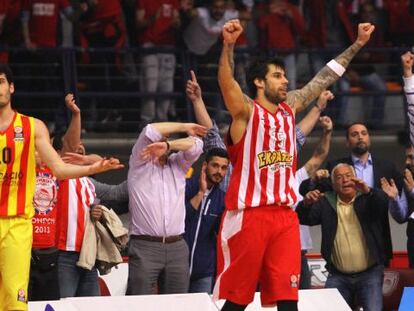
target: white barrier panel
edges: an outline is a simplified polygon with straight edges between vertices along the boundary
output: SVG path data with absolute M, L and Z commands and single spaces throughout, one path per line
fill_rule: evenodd
M 122 263 L 115 267 L 112 268 L 110 273 L 106 275 L 100 276 L 105 282 L 110 292 L 111 296 L 124 296 L 126 292 L 127 287 L 128 273 L 128 264 L 126 263 Z
M 311 289 L 307 290 L 299 290 L 299 300 L 298 307 L 299 311 L 352 311 L 343 298 L 337 289 Z M 277 308 L 262 308 L 260 301 L 260 293 L 256 293 L 253 302 L 246 309 L 246 311 L 277 310 Z M 224 299 L 216 303 L 218 309 L 220 309 L 224 303 Z
M 222 306 L 225 301 L 218 301 L 215 305 L 211 300 L 210 296 L 204 293 L 197 294 L 163 295 L 127 296 L 87 297 L 68 298 L 60 301 L 44 302 L 29 302 L 29 311 L 48 311 L 45 306 L 48 304 L 52 307 L 54 311 L 88 311 L 92 310 L 107 311 L 127 311 L 134 310 L 157 311 L 218 311 Z M 352 311 L 336 289 L 317 289 L 313 290 L 299 290 L 299 311 Z M 246 311 L 273 310 L 278 309 L 261 308 L 260 301 L 260 294 L 256 293 L 255 298 L 253 303 L 249 305 Z
M 45 301 L 33 302 L 29 302 L 28 307 L 29 311 L 47 311 L 51 310 L 58 311 L 78 311 L 70 302 L 61 300 L 59 301 Z M 47 309 L 47 305 L 48 305 L 53 309 Z
M 29 311 L 45 311 L 46 305 L 50 304 L 54 311 L 89 311 L 93 310 L 106 311 L 129 311 L 133 310 L 154 311 L 210 311 L 217 310 L 212 303 L 210 296 L 205 293 L 197 294 L 158 295 L 128 296 L 84 297 L 69 298 L 56 302 L 29 302 Z

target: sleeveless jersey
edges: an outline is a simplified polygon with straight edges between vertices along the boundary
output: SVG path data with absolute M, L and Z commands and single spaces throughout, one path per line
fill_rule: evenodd
M 277 113 L 271 113 L 254 101 L 252 115 L 242 138 L 237 144 L 228 144 L 228 150 L 233 170 L 225 200 L 226 208 L 230 210 L 270 205 L 287 206 L 291 207 L 296 203 L 295 184 L 296 162 L 296 149 L 295 122 L 293 110 L 285 103 L 279 104 Z
M 57 239 L 57 245 L 58 249 L 66 251 L 73 251 L 80 252 L 82 245 L 86 222 L 86 218 L 90 216 L 90 207 L 93 203 L 96 197 L 95 188 L 88 178 L 84 177 L 80 178 L 59 181 L 59 187 L 57 207 L 59 211 L 58 214 Z
M 20 216 L 28 218 L 32 217 L 34 213 L 33 204 L 33 197 L 35 189 L 35 140 L 34 119 L 30 117 L 15 112 L 13 120 L 7 129 L 0 133 L 0 217 L 7 217 Z
M 57 195 L 59 187 L 58 181 L 49 168 L 42 166 L 36 168 L 36 190 L 34 196 L 33 203 L 35 210 L 35 214 L 32 220 L 33 228 L 33 248 L 47 248 L 56 246 L 56 233 L 57 211 L 56 207 L 57 199 Z

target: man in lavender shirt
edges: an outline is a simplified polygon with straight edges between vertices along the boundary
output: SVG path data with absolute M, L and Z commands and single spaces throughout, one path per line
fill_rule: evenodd
M 175 123 L 165 122 L 149 124 L 142 131 L 133 147 L 129 162 L 128 185 L 130 220 L 129 269 L 127 294 L 131 295 L 187 293 L 189 283 L 189 268 L 188 263 L 189 251 L 186 243 L 183 238 L 185 222 L 185 205 L 184 198 L 186 173 L 191 166 L 199 157 L 202 152 L 203 146 L 202 140 L 197 136 L 204 136 L 207 131 L 205 127 L 190 123 Z M 172 140 L 166 140 L 170 135 L 179 132 L 183 132 L 189 134 L 187 138 Z

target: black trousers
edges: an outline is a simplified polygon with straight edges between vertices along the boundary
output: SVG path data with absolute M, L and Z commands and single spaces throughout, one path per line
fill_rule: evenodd
M 31 263 L 28 295 L 30 301 L 53 300 L 60 300 L 57 263 L 58 255 L 58 250 L 54 249 L 49 249 L 47 250 L 32 250 L 32 258 Z

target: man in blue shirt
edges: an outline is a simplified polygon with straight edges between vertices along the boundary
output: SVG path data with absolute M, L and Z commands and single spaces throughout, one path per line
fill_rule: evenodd
M 186 208 L 185 231 L 184 237 L 188 245 L 190 252 L 190 284 L 189 293 L 202 292 L 212 293 L 216 271 L 216 239 L 222 214 L 224 210 L 224 197 L 225 193 L 220 189 L 220 184 L 226 175 L 229 164 L 229 158 L 226 150 L 221 148 L 213 148 L 208 151 L 199 176 L 195 175 L 186 182 L 185 201 Z

